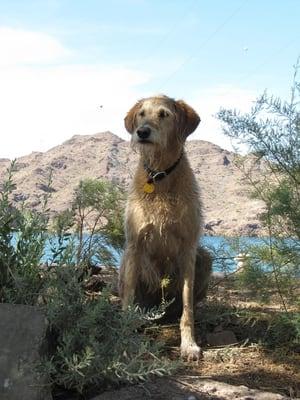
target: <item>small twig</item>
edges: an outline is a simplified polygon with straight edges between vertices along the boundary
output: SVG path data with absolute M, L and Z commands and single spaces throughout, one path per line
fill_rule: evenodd
M 213 379 L 213 376 L 209 375 L 180 375 L 184 378 L 191 379 Z
M 200 393 L 192 384 L 182 381 L 182 380 L 170 377 L 169 379 L 180 384 L 190 388 L 194 391 L 198 393 Z M 198 378 L 200 378 L 199 376 Z
M 177 346 L 169 346 L 165 345 L 165 347 L 171 350 L 175 350 L 178 351 L 179 349 L 179 347 Z
M 248 340 L 244 341 L 240 341 L 232 343 L 228 345 L 225 345 L 213 346 L 205 350 L 206 351 L 214 350 L 225 349 L 235 348 L 240 345 L 241 346 L 240 349 L 245 349 L 245 347 L 244 347 Z
M 178 327 L 178 323 L 174 323 L 170 324 L 162 325 L 152 326 L 145 328 L 145 331 L 152 330 L 160 330 L 160 329 L 162 330 L 167 328 L 171 328 Z

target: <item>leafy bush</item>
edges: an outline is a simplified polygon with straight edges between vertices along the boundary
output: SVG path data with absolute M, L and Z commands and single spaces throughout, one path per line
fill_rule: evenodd
M 66 266 L 56 271 L 49 282 L 46 311 L 51 327 L 51 332 L 55 350 L 52 356 L 44 363 L 43 368 L 55 384 L 70 389 L 75 389 L 81 393 L 91 388 L 105 387 L 109 383 L 129 382 L 146 379 L 154 375 L 163 375 L 174 370 L 175 365 L 160 357 L 161 347 L 158 343 L 153 342 L 142 334 L 143 328 L 146 323 L 146 315 L 138 309 L 130 309 L 126 311 L 121 311 L 119 304 L 113 299 L 108 288 L 99 294 L 87 296 L 84 285 L 80 284 L 83 270 L 79 268 L 74 271 L 73 267 Z
M 92 293 L 87 290 L 87 283 L 91 277 L 91 264 L 98 262 L 113 264 L 113 251 L 120 251 L 124 238 L 122 218 L 122 191 L 110 183 L 92 180 L 81 181 L 76 190 L 71 208 L 56 215 L 50 224 L 47 206 L 50 190 L 44 199 L 41 211 L 32 210 L 25 203 L 17 210 L 12 201 L 12 194 L 15 188 L 13 177 L 14 161 L 7 172 L 7 177 L 2 186 L 0 200 L 0 301 L 27 304 L 38 304 L 43 308 L 50 324 L 49 353 L 40 366 L 41 370 L 47 373 L 53 385 L 75 390 L 81 393 L 91 387 L 96 388 L 103 387 L 108 383 L 130 382 L 140 379 L 146 379 L 153 375 L 162 375 L 174 370 L 176 365 L 161 357 L 160 345 L 152 341 L 143 334 L 143 329 L 149 316 L 137 308 L 122 312 L 119 304 L 114 300 L 109 287 L 99 292 Z M 52 255 L 46 264 L 41 265 L 44 254 L 46 242 L 50 243 Z M 50 176 L 48 186 L 52 185 Z
M 15 188 L 12 178 L 15 166 L 15 162 L 13 162 L 7 172 L 7 179 L 4 181 L 0 195 L 0 301 L 27 304 L 35 304 L 43 284 L 40 272 L 40 261 L 44 251 L 45 244 L 47 237 L 47 226 L 48 222 L 47 209 L 47 194 L 44 198 L 42 211 L 30 210 L 24 203 L 19 210 L 13 204 L 11 200 L 12 193 Z
M 100 263 L 114 265 L 116 261 L 113 253 L 120 253 L 124 245 L 123 210 L 124 193 L 121 188 L 109 182 L 92 179 L 87 179 L 80 182 L 74 193 L 74 198 L 70 209 L 66 210 L 56 215 L 53 226 L 54 233 L 59 236 L 60 232 L 66 227 L 73 231 L 77 249 L 76 256 L 76 264 L 86 265 L 87 266 L 93 263 Z
M 286 101 L 270 96 L 266 92 L 261 96 L 248 114 L 242 114 L 235 110 L 220 109 L 218 117 L 224 124 L 224 132 L 238 145 L 242 145 L 250 150 L 251 156 L 238 156 L 237 165 L 243 172 L 246 179 L 252 188 L 252 196 L 265 202 L 265 211 L 260 217 L 266 233 L 266 240 L 264 245 L 252 246 L 246 251 L 250 256 L 248 263 L 240 277 L 239 281 L 243 288 L 251 284 L 264 297 L 276 294 L 286 312 L 289 303 L 294 303 L 300 291 L 299 284 L 300 280 L 300 210 L 299 205 L 300 195 L 300 84 L 296 77 L 300 67 L 300 58 L 295 68 L 290 100 Z M 257 169 L 260 173 L 261 178 L 257 179 Z
M 296 306 L 299 293 L 299 263 L 296 259 L 300 256 L 297 251 L 295 255 L 293 247 L 285 243 L 282 249 L 283 239 L 273 239 L 271 244 L 264 240 L 260 245 L 248 246 L 247 251 L 248 257 L 243 268 L 236 277 L 237 286 L 249 290 L 259 298 L 268 302 L 276 297 L 283 306 L 288 305 L 285 303 L 295 304 Z

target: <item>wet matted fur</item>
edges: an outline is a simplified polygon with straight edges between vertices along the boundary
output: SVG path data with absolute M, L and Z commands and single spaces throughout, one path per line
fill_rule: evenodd
M 167 311 L 169 316 L 176 317 L 181 316 L 180 326 L 181 332 L 181 355 L 190 359 L 199 359 L 201 352 L 195 341 L 194 332 L 194 305 L 205 297 L 211 268 L 211 261 L 208 253 L 198 245 L 202 226 L 202 213 L 198 186 L 184 150 L 184 144 L 187 136 L 195 130 L 200 121 L 198 114 L 182 100 L 176 101 L 166 96 L 157 96 L 140 100 L 132 107 L 125 119 L 125 127 L 132 136 L 132 145 L 141 155 L 128 197 L 125 221 L 126 245 L 120 271 L 119 289 L 124 308 L 134 302 L 148 308 L 158 305 L 162 299 L 161 283 L 163 278 L 168 278 L 169 283 L 164 290 L 165 299 L 176 298 Z M 174 169 L 162 179 L 154 183 L 154 192 L 146 193 L 144 184 L 149 180 L 149 171 L 165 171 L 175 165 Z

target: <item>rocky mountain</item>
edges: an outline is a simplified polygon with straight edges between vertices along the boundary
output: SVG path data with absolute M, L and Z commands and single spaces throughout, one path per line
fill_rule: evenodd
M 62 144 L 51 149 L 46 152 L 34 152 L 28 155 L 17 159 L 17 170 L 13 178 L 18 188 L 13 193 L 15 203 L 25 201 L 33 207 L 38 207 L 41 195 L 48 190 L 46 183 L 51 168 L 53 172 L 53 187 L 49 204 L 52 211 L 61 211 L 70 205 L 74 189 L 82 178 L 102 178 L 121 183 L 127 187 L 133 175 L 138 156 L 130 149 L 130 143 L 109 132 L 104 132 L 93 135 L 76 135 Z M 263 210 L 263 204 L 259 201 L 250 199 L 248 193 L 249 189 L 243 181 L 243 175 L 233 163 L 235 154 L 209 142 L 198 140 L 191 140 L 186 143 L 187 153 L 198 182 L 201 188 L 204 208 L 206 234 L 217 235 L 258 235 L 262 232 L 258 218 L 258 214 Z M 0 159 L 0 183 L 11 160 L 6 159 Z

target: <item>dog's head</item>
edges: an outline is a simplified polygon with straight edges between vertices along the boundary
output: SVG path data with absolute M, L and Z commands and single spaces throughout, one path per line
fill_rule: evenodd
M 182 100 L 175 101 L 175 100 L 164 95 L 143 99 L 137 102 L 130 110 L 125 118 L 125 126 L 127 130 L 132 136 L 132 141 L 141 151 L 146 151 L 145 146 L 148 152 L 151 147 L 168 150 L 173 145 L 182 146 L 185 140 L 197 127 L 200 121 L 198 114 L 188 105 Z

